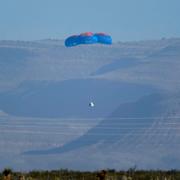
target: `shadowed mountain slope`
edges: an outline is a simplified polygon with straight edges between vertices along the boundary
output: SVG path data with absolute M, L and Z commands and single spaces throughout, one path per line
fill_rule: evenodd
M 75 149 L 93 145 L 101 143 L 101 146 L 104 146 L 110 147 L 114 144 L 119 144 L 119 148 L 124 147 L 125 144 L 128 145 L 126 148 L 130 146 L 127 144 L 131 144 L 131 148 L 135 147 L 139 145 L 139 140 L 141 139 L 147 140 L 145 143 L 148 144 L 148 140 L 157 142 L 156 144 L 160 143 L 164 136 L 160 137 L 161 133 L 172 137 L 177 134 L 176 139 L 180 136 L 173 128 L 170 132 L 170 125 L 168 130 L 168 123 L 170 119 L 173 122 L 179 122 L 179 118 L 176 118 L 176 113 L 180 113 L 178 109 L 180 100 L 179 95 L 157 94 L 153 94 L 142 98 L 134 103 L 128 103 L 120 105 L 118 109 L 111 114 L 108 118 L 102 121 L 95 127 L 91 129 L 85 134 L 81 137 L 67 144 L 62 147 L 48 150 L 36 151 L 29 152 L 29 154 L 49 154 L 66 152 L 75 150 Z M 147 134 L 148 130 L 152 132 L 152 134 Z M 159 129 L 160 125 L 162 128 Z M 165 141 L 169 139 L 164 139 Z M 167 142 L 170 143 L 171 141 Z

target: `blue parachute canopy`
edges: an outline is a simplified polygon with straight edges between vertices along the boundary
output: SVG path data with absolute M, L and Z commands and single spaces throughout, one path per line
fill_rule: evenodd
M 93 35 L 97 37 L 97 39 L 98 43 L 107 44 L 112 44 L 112 40 L 111 36 L 104 33 L 97 33 Z
M 97 37 L 94 36 L 93 33 L 89 32 L 85 32 L 87 33 L 83 33 L 79 35 L 79 39 L 81 44 L 93 44 L 97 42 Z
M 68 37 L 65 41 L 65 46 L 69 47 L 78 45 L 79 43 L 80 45 L 79 36 L 75 35 L 72 36 Z
M 94 34 L 91 32 L 86 32 L 84 33 L 83 33 L 79 35 L 75 35 L 68 37 L 65 41 L 65 45 L 66 47 L 70 47 L 82 44 L 92 44 L 97 43 L 108 44 L 112 44 L 112 40 L 111 36 L 108 35 L 103 33 L 98 33 Z

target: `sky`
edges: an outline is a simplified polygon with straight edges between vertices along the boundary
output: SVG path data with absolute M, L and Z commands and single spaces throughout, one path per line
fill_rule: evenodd
M 52 38 L 55 39 L 64 39 L 68 36 L 75 34 L 79 34 L 83 32 L 104 32 L 110 34 L 112 37 L 113 41 L 132 41 L 158 39 L 163 38 L 180 37 L 180 25 L 179 21 L 180 13 L 180 0 L 0 0 L 0 40 L 36 40 Z

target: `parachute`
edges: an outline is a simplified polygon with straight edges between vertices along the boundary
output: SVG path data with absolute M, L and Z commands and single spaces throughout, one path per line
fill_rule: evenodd
M 97 42 L 97 37 L 92 34 L 94 33 L 88 32 L 84 33 L 83 33 L 79 35 L 80 43 L 83 44 L 92 44 Z
M 105 44 L 112 44 L 112 40 L 111 36 L 104 33 L 97 33 L 93 35 L 97 37 L 97 41 L 100 43 Z
M 82 33 L 79 35 L 73 35 L 69 37 L 65 40 L 65 46 L 68 47 L 76 46 L 82 44 L 92 44 L 96 43 L 107 44 L 112 44 L 112 40 L 111 36 L 104 33 L 97 33 L 93 34 L 92 32 L 84 32 L 86 33 Z
M 79 45 L 77 44 L 81 44 L 80 43 L 79 39 L 77 35 L 72 35 L 74 36 L 71 36 L 65 40 L 65 46 L 69 47 Z

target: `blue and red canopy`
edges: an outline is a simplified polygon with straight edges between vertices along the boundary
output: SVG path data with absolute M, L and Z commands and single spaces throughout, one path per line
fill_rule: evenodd
M 104 33 L 97 33 L 93 34 L 92 32 L 84 32 L 86 33 L 82 33 L 79 35 L 73 35 L 69 37 L 65 40 L 65 46 L 70 47 L 82 44 L 92 44 L 97 43 L 108 44 L 112 44 L 112 40 L 111 36 Z

